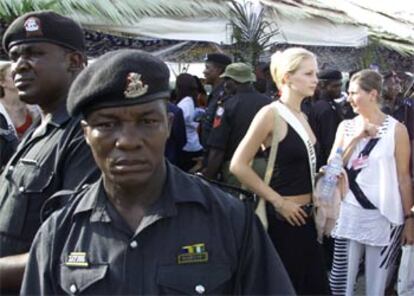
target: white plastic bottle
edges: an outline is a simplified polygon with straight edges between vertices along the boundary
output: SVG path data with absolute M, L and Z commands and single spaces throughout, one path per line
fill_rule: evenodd
M 317 192 L 317 196 L 319 197 L 322 202 L 328 202 L 332 201 L 338 180 L 338 177 L 341 173 L 343 166 L 343 161 L 342 156 L 343 152 L 342 148 L 338 148 L 335 154 L 328 164 L 325 170 L 324 175 L 319 181 L 316 188 Z

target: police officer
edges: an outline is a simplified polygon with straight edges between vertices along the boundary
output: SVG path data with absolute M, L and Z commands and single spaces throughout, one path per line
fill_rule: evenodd
M 188 175 L 165 161 L 164 150 L 169 131 L 169 119 L 167 113 L 166 100 L 169 95 L 169 71 L 165 63 L 147 53 L 136 50 L 120 50 L 102 55 L 78 77 L 71 89 L 68 101 L 68 109 L 74 115 L 83 113 L 82 124 L 86 140 L 91 148 L 97 164 L 102 172 L 102 179 L 85 189 L 74 194 L 72 203 L 62 210 L 53 214 L 42 226 L 38 233 L 32 248 L 21 294 L 132 294 L 136 295 L 183 294 L 232 294 L 236 283 L 240 284 L 237 294 L 293 294 L 292 288 L 284 269 L 267 236 L 257 219 L 246 222 L 248 217 L 242 202 L 212 186 L 195 176 Z M 246 228 L 252 237 L 243 241 Z
M 252 83 L 257 80 L 251 67 L 244 63 L 233 63 L 226 67 L 225 71 L 220 77 L 224 78 L 225 82 L 224 86 L 227 93 L 233 93 L 234 95 L 228 98 L 223 104 L 218 106 L 213 123 L 213 127 L 208 142 L 208 156 L 207 167 L 202 171 L 206 177 L 214 179 L 218 177 L 218 173 L 221 172 L 223 181 L 231 185 L 239 186 L 240 184 L 235 176 L 230 175 L 229 168 L 230 161 L 237 147 L 246 133 L 256 113 L 264 106 L 270 103 L 271 99 L 255 90 Z M 263 152 L 259 151 L 255 163 L 255 167 L 264 172 L 266 163 Z
M 340 107 L 334 100 L 341 96 L 342 78 L 342 73 L 337 70 L 323 70 L 318 75 L 319 83 L 318 87 L 319 93 L 317 100 L 312 104 L 312 127 L 319 143 L 320 151 L 319 149 L 318 166 L 325 165 L 329 157 L 336 133 L 337 128 L 342 119 Z
M 41 224 L 40 213 L 45 201 L 58 190 L 75 188 L 83 182 L 96 180 L 99 174 L 90 151 L 83 138 L 78 118 L 71 118 L 66 111 L 66 99 L 71 83 L 84 66 L 85 62 L 84 50 L 85 48 L 83 32 L 80 26 L 71 19 L 49 11 L 27 13 L 14 21 L 3 35 L 3 47 L 10 57 L 12 77 L 21 100 L 29 104 L 37 104 L 42 112 L 41 122 L 24 137 L 17 150 L 6 166 L 0 178 L 0 282 L 4 293 L 18 291 L 21 281 L 28 252 L 35 234 Z
M 201 128 L 201 135 L 200 139 L 202 146 L 206 147 L 216 111 L 218 102 L 223 100 L 226 95 L 224 91 L 224 81 L 220 76 L 224 71 L 227 65 L 231 64 L 231 59 L 227 56 L 223 54 L 217 53 L 211 53 L 206 56 L 205 63 L 205 68 L 204 72 L 205 79 L 205 83 L 212 86 L 212 90 L 208 98 L 207 107 L 206 112 L 203 118 Z

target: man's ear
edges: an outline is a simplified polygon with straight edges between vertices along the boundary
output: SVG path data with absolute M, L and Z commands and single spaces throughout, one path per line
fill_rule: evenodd
M 67 54 L 67 57 L 69 65 L 69 71 L 76 74 L 78 73 L 87 65 L 86 58 L 82 53 L 75 51 L 74 51 Z
M 86 121 L 82 119 L 80 123 L 81 125 L 81 127 L 83 131 L 85 140 L 88 145 L 90 145 L 88 137 L 89 127 Z

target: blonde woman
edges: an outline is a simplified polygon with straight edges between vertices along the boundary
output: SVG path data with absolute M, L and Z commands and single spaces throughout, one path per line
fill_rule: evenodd
M 264 107 L 257 114 L 252 122 L 248 131 L 236 151 L 231 162 L 230 170 L 242 183 L 267 201 L 267 214 L 269 222 L 268 232 L 288 272 L 297 293 L 303 295 L 320 294 L 329 294 L 329 289 L 324 267 L 323 253 L 320 246 L 317 242 L 315 225 L 311 216 L 313 181 L 316 164 L 315 149 L 316 139 L 309 125 L 306 117 L 301 111 L 300 106 L 305 97 L 312 96 L 318 83 L 317 74 L 317 62 L 314 54 L 302 48 L 291 48 L 273 55 L 270 68 L 273 79 L 282 93 L 279 101 Z M 252 160 L 262 145 L 269 147 L 272 139 L 275 117 L 275 107 L 282 119 L 276 133 L 278 137 L 278 148 L 273 175 L 269 186 L 250 168 L 249 164 Z
M 414 244 L 414 217 L 409 210 L 413 205 L 409 167 L 410 147 L 407 129 L 398 121 L 382 112 L 378 103 L 382 85 L 382 77 L 377 72 L 370 70 L 364 70 L 352 75 L 349 87 L 349 100 L 354 112 L 358 114 L 356 118 L 342 122 L 338 128 L 335 142 L 332 151 L 336 151 L 337 147 L 342 147 L 344 151 L 344 163 L 348 176 L 350 188 L 341 205 L 340 214 L 336 225 L 333 231 L 333 235 L 336 239 L 334 255 L 334 262 L 331 275 L 331 286 L 333 294 L 342 295 L 353 295 L 355 283 L 361 256 L 365 253 L 366 295 L 383 295 L 388 276 L 395 261 L 400 246 L 401 236 L 404 244 Z M 342 259 L 341 265 L 336 263 Z M 342 261 L 346 257 L 346 264 Z
M 0 112 L 5 118 L 10 128 L 15 134 L 18 139 L 21 139 L 25 133 L 40 116 L 40 112 L 37 106 L 31 106 L 27 105 L 19 99 L 18 92 L 14 85 L 11 74 L 11 64 L 8 62 L 2 62 L 0 65 Z

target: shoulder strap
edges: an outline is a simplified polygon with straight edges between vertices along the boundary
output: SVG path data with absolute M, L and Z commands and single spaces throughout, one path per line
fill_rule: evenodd
M 272 104 L 273 108 L 272 108 L 274 115 L 274 121 L 272 139 L 271 148 L 269 157 L 265 173 L 264 181 L 268 186 L 269 184 L 272 176 L 278 148 L 279 140 L 278 129 L 280 125 L 279 126 L 280 117 L 278 113 L 277 106 L 274 104 Z

